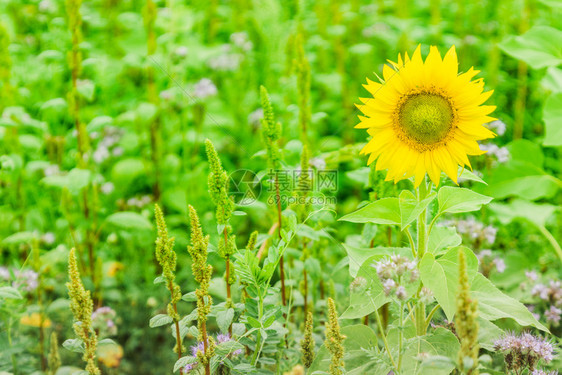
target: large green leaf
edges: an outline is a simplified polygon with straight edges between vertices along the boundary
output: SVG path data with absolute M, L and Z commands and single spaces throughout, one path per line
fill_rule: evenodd
M 481 183 L 485 185 L 487 185 L 487 183 L 480 177 L 471 171 L 463 167 L 459 167 L 459 172 L 460 172 L 459 176 L 459 180 L 463 180 L 461 179 L 473 181 Z
M 510 158 L 516 160 L 525 161 L 536 166 L 537 167 L 542 168 L 544 163 L 544 155 L 543 150 L 540 145 L 530 140 L 524 139 L 518 139 L 511 142 L 505 146 L 509 150 Z
M 0 287 L 0 299 L 21 299 L 23 298 L 20 292 L 16 289 L 12 287 L 8 286 L 2 286 L 4 287 Z
M 514 196 L 532 200 L 554 196 L 560 187 L 557 179 L 547 173 L 537 166 L 526 161 L 516 160 L 511 160 L 504 164 L 500 165 L 496 168 L 488 179 L 489 185 L 482 191 L 498 199 Z
M 480 317 L 476 320 L 478 320 L 479 329 L 478 330 L 478 343 L 480 347 L 490 351 L 494 351 L 494 344 L 497 339 L 501 337 L 504 333 L 502 329 L 501 329 L 493 323 Z
M 401 221 L 399 202 L 398 198 L 384 198 L 368 204 L 354 212 L 344 216 L 338 220 L 343 221 L 347 221 L 357 223 L 367 223 L 400 225 Z
M 472 280 L 471 285 L 471 296 L 478 301 L 478 313 L 481 318 L 492 321 L 503 318 L 510 318 L 514 320 L 522 326 L 533 326 L 541 330 L 548 332 L 547 328 L 537 321 L 525 305 L 511 297 L 503 293 L 490 282 L 486 277 L 479 273 L 477 273 Z
M 85 169 L 73 168 L 68 174 L 64 175 L 59 175 L 47 176 L 40 181 L 47 186 L 52 187 L 62 188 L 66 188 L 74 193 L 78 192 L 89 184 L 92 176 L 90 171 Z
M 433 227 L 429 236 L 428 241 L 427 247 L 428 251 L 435 255 L 440 254 L 442 250 L 461 245 L 462 239 L 456 231 L 455 227 L 446 227 L 436 226 Z
M 158 314 L 150 319 L 149 323 L 149 327 L 153 328 L 158 327 L 172 323 L 173 321 L 172 317 L 169 316 L 165 314 Z
M 440 189 L 438 193 L 439 210 L 439 214 L 448 213 L 456 213 L 476 211 L 480 209 L 485 204 L 489 203 L 493 198 L 476 193 L 469 189 L 463 188 L 445 186 Z
M 341 331 L 346 338 L 343 343 L 344 349 L 344 358 L 346 373 L 348 375 L 381 374 L 387 374 L 391 369 L 375 357 L 378 340 L 375 333 L 370 327 L 363 325 L 352 325 L 350 326 L 342 327 Z M 312 374 L 317 371 L 322 371 L 328 374 L 331 357 L 328 350 L 322 345 L 307 373 Z
M 510 153 L 510 160 L 503 164 L 501 164 L 491 171 L 488 177 L 489 186 L 481 190 L 485 193 L 499 199 L 505 198 L 511 196 L 515 196 L 530 200 L 553 196 L 560 187 L 560 181 L 546 172 L 542 169 L 545 159 L 541 146 L 531 141 L 523 139 L 519 139 L 512 142 L 506 146 Z
M 24 243 L 31 243 L 33 239 L 37 238 L 38 237 L 37 233 L 36 233 L 29 231 L 26 231 L 22 232 L 17 232 L 8 236 L 0 242 L 4 245 L 18 245 Z
M 144 162 L 139 158 L 126 158 L 117 162 L 113 167 L 111 171 L 111 178 L 118 188 L 125 188 L 129 186 L 134 180 L 146 173 L 146 168 Z
M 355 281 L 357 285 L 350 289 L 350 303 L 347 309 L 341 316 L 342 319 L 354 319 L 361 318 L 373 312 L 389 301 L 389 298 L 385 295 L 382 284 L 373 265 L 375 261 L 385 256 L 383 255 L 375 255 L 366 260 L 362 265 L 357 274 Z
M 435 199 L 436 195 L 435 193 L 430 194 L 429 196 L 420 202 L 416 198 L 413 193 L 407 190 L 403 190 L 399 197 L 399 206 L 401 218 L 401 228 L 402 230 L 409 226 L 412 222 L 418 218 L 422 211 L 426 209 L 429 204 Z
M 411 256 L 411 249 L 403 247 L 383 247 L 365 248 L 352 246 L 345 244 L 343 244 L 349 258 L 349 272 L 352 277 L 356 277 L 359 270 L 366 260 L 376 255 L 392 255 L 397 254 L 407 256 Z
M 438 328 L 434 331 L 422 336 L 415 336 L 407 338 L 403 344 L 404 350 L 401 370 L 400 374 L 417 375 L 449 375 L 454 368 L 460 346 L 458 339 L 452 332 L 444 328 Z M 388 339 L 394 358 L 398 358 L 398 351 L 399 345 L 397 332 L 391 332 Z M 434 358 L 443 357 L 448 361 L 435 361 Z M 429 358 L 422 360 L 422 353 Z
M 553 10 L 562 10 L 562 2 L 559 0 L 539 0 L 539 2 L 549 7 L 553 8 Z
M 539 69 L 551 66 L 556 66 L 562 63 L 562 44 L 558 41 L 562 40 L 562 31 L 548 26 L 534 26 L 524 34 L 519 36 L 510 36 L 499 45 L 502 50 L 508 54 L 529 64 L 533 69 Z
M 557 93 L 549 96 L 545 102 L 543 112 L 543 119 L 545 123 L 545 137 L 542 143 L 546 146 L 562 146 L 562 93 Z
M 467 270 L 470 279 L 477 272 L 478 264 L 478 260 L 474 254 L 470 249 L 463 247 L 458 247 L 450 250 L 441 257 L 436 259 L 434 255 L 430 253 L 426 253 L 422 259 L 419 267 L 421 279 L 424 285 L 430 289 L 446 315 L 448 320 L 452 320 L 456 310 L 456 301 L 459 279 L 458 252 L 462 251 L 465 253 L 467 261 Z
M 519 199 L 515 199 L 506 204 L 498 203 L 491 203 L 490 208 L 494 213 L 499 221 L 503 224 L 507 224 L 517 218 L 525 219 L 539 227 L 544 227 L 547 221 L 559 207 L 549 204 L 538 204 Z
M 125 212 L 119 212 L 112 214 L 106 218 L 106 223 L 116 226 L 122 229 L 131 230 L 129 229 L 142 230 L 151 230 L 152 226 L 151 222 L 146 218 L 140 214 L 135 212 L 123 211 Z
M 555 67 L 549 67 L 546 74 L 541 81 L 541 86 L 553 93 L 558 93 L 562 92 L 562 69 Z

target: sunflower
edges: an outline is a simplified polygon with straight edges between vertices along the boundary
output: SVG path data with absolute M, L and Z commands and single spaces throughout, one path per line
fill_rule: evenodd
M 484 153 L 479 147 L 477 141 L 493 137 L 496 135 L 482 124 L 496 120 L 489 115 L 496 107 L 482 105 L 491 95 L 493 91 L 483 92 L 484 83 L 482 79 L 471 80 L 479 71 L 470 68 L 467 72 L 458 75 L 458 64 L 455 46 L 451 47 L 443 59 L 435 46 L 431 46 L 429 54 L 424 62 L 421 56 L 420 46 L 418 46 L 411 58 L 405 52 L 403 60 L 400 54 L 397 63 L 391 62 L 383 68 L 383 79 L 380 84 L 367 79 L 365 87 L 373 97 L 359 99 L 364 103 L 358 106 L 365 116 L 359 116 L 360 122 L 355 128 L 366 128 L 371 139 L 362 150 L 361 154 L 369 154 L 368 165 L 377 159 L 376 170 L 388 169 L 386 180 L 394 180 L 394 182 L 414 176 L 416 189 L 421 183 L 427 173 L 435 185 L 439 184 L 442 170 L 457 184 L 459 170 L 458 166 L 471 168 L 468 155 L 479 155 Z

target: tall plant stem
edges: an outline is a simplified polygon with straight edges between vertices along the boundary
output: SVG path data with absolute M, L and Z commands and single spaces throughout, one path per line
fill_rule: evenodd
M 542 233 L 552 246 L 556 252 L 560 260 L 562 261 L 562 248 L 553 235 L 544 226 L 540 226 L 538 227 L 541 233 Z
M 202 322 L 201 328 L 202 332 L 201 332 L 203 340 L 204 350 L 205 354 L 207 354 L 208 348 L 208 341 L 206 327 L 206 322 Z M 211 374 L 210 369 L 210 364 L 208 360 L 207 363 L 205 365 L 205 373 L 206 375 L 210 375 Z
M 308 285 L 307 272 L 305 267 L 303 267 L 303 271 L 304 287 L 304 311 L 304 315 L 306 319 L 308 308 Z
M 12 334 L 11 336 L 12 328 L 12 317 L 9 317 L 8 319 L 7 330 L 8 346 L 11 350 L 12 346 Z M 12 352 L 11 357 L 12 366 L 14 374 L 17 375 L 19 374 L 16 356 L 14 352 Z
M 253 356 L 252 361 L 252 365 L 256 365 L 262 350 L 262 345 L 261 330 L 258 330 L 256 340 L 256 349 Z M 258 305 L 258 321 L 262 322 L 263 314 L 263 297 L 261 296 L 261 292 L 260 290 Z
M 227 300 L 227 304 L 230 304 L 232 301 L 231 294 L 230 275 L 230 257 L 228 254 L 226 257 L 226 286 Z M 226 225 L 223 231 L 224 239 L 224 244 L 226 250 L 228 246 L 228 235 L 227 228 Z M 231 335 L 231 326 L 229 326 L 229 332 Z
M 425 255 L 427 244 L 427 211 L 425 208 L 418 218 L 417 223 L 417 240 L 418 244 L 417 253 L 418 261 Z M 426 184 L 424 180 L 420 186 L 417 193 L 418 197 L 418 201 L 420 202 L 426 198 L 428 194 L 428 189 Z
M 427 244 L 427 211 L 425 208 L 418 218 L 417 223 L 417 257 L 419 263 L 426 252 Z M 416 323 L 416 332 L 418 336 L 423 336 L 426 332 L 425 304 L 420 301 L 416 307 L 415 321 Z M 418 188 L 417 193 L 418 202 L 420 202 L 426 198 L 428 194 L 428 188 L 425 179 Z
M 44 309 L 42 297 L 42 291 L 43 287 L 42 282 L 42 277 L 39 273 L 39 284 L 37 288 L 37 299 L 40 311 L 39 337 L 40 356 L 41 370 L 46 372 L 47 366 L 47 359 L 45 356 L 45 351 L 44 347 L 45 339 L 45 324 Z
M 374 313 L 377 321 L 377 325 L 383 341 L 386 350 L 388 354 L 390 360 L 394 368 L 394 369 L 398 370 L 398 368 L 394 360 L 387 341 L 383 326 L 382 325 L 381 319 L 377 310 Z
M 275 178 L 276 200 L 277 206 L 278 226 L 277 231 L 278 229 L 278 237 L 280 241 L 281 239 L 282 217 L 282 210 L 280 197 L 280 193 L 279 182 L 277 174 L 276 174 Z M 281 294 L 282 302 L 283 306 L 286 306 L 286 294 L 285 283 L 284 260 L 284 256 L 281 256 L 279 263 L 280 274 L 281 284 Z
M 399 338 L 399 351 L 398 364 L 397 371 L 399 372 L 401 367 L 403 355 L 402 357 L 403 338 L 404 339 L 403 329 L 400 329 Z M 402 301 L 400 304 L 400 308 L 399 323 L 400 327 L 403 327 L 404 321 L 404 304 Z
M 176 335 L 176 339 L 178 355 L 179 360 L 182 356 L 182 348 L 181 337 L 180 332 L 179 321 L 176 320 L 174 323 L 175 325 Z M 173 297 L 174 288 L 172 282 L 168 282 L 168 287 Z M 177 306 L 174 302 L 173 307 L 174 311 L 177 315 Z
M 526 107 L 528 84 L 527 80 L 528 74 L 528 67 L 526 63 L 520 60 L 518 61 L 517 74 L 517 82 L 518 80 L 517 93 L 514 105 L 514 118 L 513 139 L 518 139 L 522 138 L 524 130 L 525 107 Z M 519 23 L 519 31 L 521 34 L 525 32 L 529 29 L 529 24 L 531 9 L 530 4 L 531 0 L 525 0 L 523 4 L 524 8 Z

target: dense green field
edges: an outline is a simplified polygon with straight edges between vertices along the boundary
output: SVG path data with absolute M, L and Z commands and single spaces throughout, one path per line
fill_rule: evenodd
M 562 365 L 559 349 L 562 331 L 562 0 L 454 0 L 205 0 L 2 0 L 0 12 L 0 374 L 325 374 L 340 375 L 554 374 Z

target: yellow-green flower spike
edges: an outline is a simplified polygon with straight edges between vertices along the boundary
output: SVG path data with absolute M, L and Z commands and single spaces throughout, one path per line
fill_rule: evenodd
M 144 8 L 143 9 L 143 19 L 145 28 L 147 35 L 147 54 L 150 55 L 154 54 L 157 46 L 156 42 L 156 38 L 154 30 L 154 26 L 157 15 L 157 11 L 156 4 L 151 0 L 147 0 Z
M 228 223 L 235 207 L 233 200 L 228 196 L 229 178 L 226 172 L 223 168 L 218 155 L 211 141 L 207 139 L 205 142 L 206 151 L 210 166 L 210 173 L 208 179 L 209 192 L 212 199 L 216 206 L 216 217 L 218 225 L 227 225 L 227 235 L 230 233 L 230 227 L 228 227 Z M 226 249 L 226 254 L 232 254 L 231 249 Z
M 209 240 L 209 236 L 204 236 L 196 210 L 190 205 L 189 207 L 191 226 L 191 244 L 188 248 L 188 251 L 192 258 L 192 270 L 195 280 L 200 284 L 201 288 L 207 291 L 211 276 L 212 271 L 212 267 L 206 264 L 207 260 L 207 255 Z
M 0 93 L 0 109 L 5 107 L 13 101 L 12 94 L 12 88 L 10 84 L 11 68 L 12 64 L 9 52 L 9 46 L 10 42 L 8 33 L 4 25 L 0 23 Z
M 173 249 L 174 245 L 174 238 L 169 238 L 163 213 L 158 205 L 155 205 L 155 219 L 156 219 L 158 235 L 156 241 L 156 258 L 162 267 L 163 269 L 163 276 L 166 281 L 171 282 L 175 281 L 176 259 L 176 255 Z
M 250 235 L 246 248 L 247 250 L 251 251 L 255 250 L 255 249 L 257 242 L 258 235 L 258 231 L 253 231 Z
M 470 298 L 470 286 L 467 271 L 466 254 L 461 250 L 459 253 L 459 287 L 457 297 L 457 309 L 455 319 L 455 327 L 461 343 L 461 348 L 459 352 L 458 363 L 463 374 L 472 375 L 479 375 L 478 364 L 478 354 L 479 350 L 478 339 L 478 332 L 479 326 L 477 320 L 478 313 L 477 310 L 477 301 Z M 464 368 L 465 361 L 463 360 L 468 357 L 472 359 L 472 366 L 469 368 Z
M 80 12 L 81 0 L 66 0 L 66 11 L 68 19 L 68 26 L 71 33 L 72 45 L 72 49 L 69 55 L 69 66 L 74 78 L 74 75 L 78 76 L 81 72 L 81 65 L 82 57 L 79 46 L 82 41 L 82 31 L 81 33 L 82 20 Z
M 310 66 L 305 55 L 304 44 L 304 32 L 301 27 L 298 32 L 295 40 L 296 48 L 296 68 L 298 92 L 299 122 L 301 133 L 301 140 L 304 146 L 308 144 L 308 137 L 307 132 L 310 119 L 309 97 L 310 95 Z
M 344 353 L 343 342 L 346 337 L 341 334 L 337 316 L 337 312 L 334 300 L 329 297 L 327 301 L 328 305 L 328 321 L 326 324 L 326 333 L 325 346 L 331 354 L 330 373 L 332 375 L 343 375 L 344 363 L 343 359 Z
M 96 355 L 97 337 L 96 333 L 92 328 L 91 316 L 93 311 L 93 302 L 89 291 L 86 291 L 82 283 L 78 269 L 77 260 L 74 247 L 69 254 L 69 267 L 68 269 L 70 282 L 66 283 L 70 299 L 70 307 L 74 317 L 74 322 L 73 326 L 75 334 L 83 341 L 85 348 L 82 360 L 87 363 L 85 370 L 91 375 L 100 375 L 101 373 L 95 362 Z
M 162 268 L 162 276 L 165 281 L 166 286 L 169 291 L 171 296 L 170 301 L 167 306 L 167 315 L 171 317 L 174 323 L 176 332 L 176 343 L 174 347 L 174 351 L 180 359 L 184 349 L 180 335 L 180 329 L 179 324 L 180 316 L 177 309 L 177 304 L 181 299 L 182 295 L 180 286 L 175 283 L 176 258 L 176 254 L 174 250 L 174 238 L 169 237 L 163 213 L 159 206 L 155 204 L 155 217 L 157 225 L 157 234 L 155 254 L 157 260 Z
M 48 375 L 55 375 L 57 371 L 61 365 L 61 361 L 59 352 L 58 347 L 58 341 L 57 337 L 56 332 L 52 331 L 50 338 L 50 348 L 48 358 Z
M 187 249 L 192 258 L 192 272 L 195 279 L 199 284 L 199 288 L 196 289 L 198 330 L 199 334 L 198 341 L 206 343 L 206 349 L 205 353 L 199 352 L 197 354 L 198 361 L 204 366 L 208 366 L 210 360 L 214 353 L 215 344 L 212 337 L 208 336 L 206 330 L 206 324 L 212 305 L 212 298 L 209 294 L 208 290 L 212 274 L 212 266 L 207 264 L 207 259 L 209 236 L 204 236 L 201 227 L 199 218 L 195 209 L 189 204 L 189 210 L 191 225 L 191 244 Z
M 309 368 L 314 360 L 315 352 L 315 344 L 314 340 L 312 336 L 313 330 L 313 314 L 309 311 L 307 314 L 304 337 L 301 341 L 301 346 L 302 358 L 303 364 L 305 368 Z
M 262 134 L 266 149 L 268 164 L 269 168 L 273 170 L 279 169 L 281 164 L 280 162 L 281 156 L 277 142 L 281 136 L 281 125 L 275 121 L 275 118 L 269 95 L 265 87 L 261 86 L 260 90 L 262 109 L 263 107 L 263 118 L 261 119 L 262 127 Z

